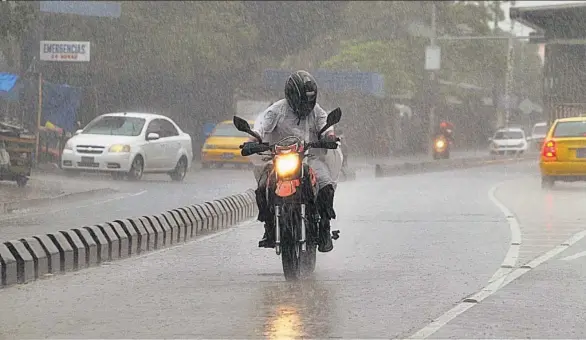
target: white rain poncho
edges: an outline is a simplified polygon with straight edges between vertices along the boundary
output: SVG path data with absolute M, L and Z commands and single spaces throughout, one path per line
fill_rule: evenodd
M 274 103 L 258 116 L 255 122 L 253 130 L 257 132 L 262 137 L 263 141 L 273 144 L 284 138 L 291 136 L 296 136 L 308 142 L 317 142 L 318 138 L 317 134 L 322 127 L 326 125 L 328 113 L 317 104 L 309 116 L 304 119 L 299 119 L 284 98 Z M 318 190 L 329 184 L 336 188 L 336 183 L 333 178 L 338 178 L 339 168 L 338 164 L 328 167 L 320 158 L 325 155 L 326 150 L 320 149 L 313 149 L 308 152 L 314 156 L 309 157 L 307 161 L 309 165 L 316 173 L 318 184 Z M 332 152 L 333 157 L 326 157 L 326 159 L 332 159 L 337 163 L 341 164 L 341 154 L 338 149 L 334 150 L 327 150 Z M 257 166 L 264 165 L 259 163 L 260 158 L 255 158 L 253 161 Z M 324 135 L 333 130 L 333 126 L 324 131 Z M 335 174 L 332 176 L 330 169 L 334 170 Z M 258 180 L 258 172 L 256 176 Z

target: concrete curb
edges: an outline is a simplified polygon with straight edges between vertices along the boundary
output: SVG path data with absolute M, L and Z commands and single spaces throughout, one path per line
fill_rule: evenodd
M 53 233 L 0 243 L 0 288 L 29 282 L 49 276 L 96 266 L 102 263 L 135 256 L 174 245 L 182 244 L 202 235 L 230 227 L 254 218 L 257 212 L 254 190 L 249 190 L 243 193 L 201 204 L 177 208 L 157 215 L 117 220 L 111 222 L 60 231 Z
M 56 200 L 64 199 L 72 197 L 78 198 L 84 196 L 91 196 L 101 194 L 110 194 L 118 192 L 117 190 L 109 188 L 100 188 L 84 191 L 71 193 L 67 193 L 55 196 L 30 199 L 17 201 L 7 202 L 0 202 L 0 214 L 6 214 L 10 213 L 15 210 L 24 209 L 38 206 L 41 204 L 50 202 Z
M 502 164 L 519 162 L 523 161 L 538 160 L 538 154 L 528 154 L 517 157 L 509 157 L 489 156 L 466 158 L 453 159 L 432 161 L 428 161 L 413 163 L 406 162 L 406 163 L 390 165 L 380 164 L 376 164 L 375 169 L 375 177 L 388 177 L 401 175 L 443 171 L 479 167 L 497 164 Z

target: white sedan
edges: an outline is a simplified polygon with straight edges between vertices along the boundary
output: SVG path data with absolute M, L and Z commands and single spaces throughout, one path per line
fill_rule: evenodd
M 125 176 L 133 180 L 139 180 L 144 173 L 168 173 L 174 181 L 182 181 L 191 166 L 192 158 L 192 146 L 191 137 L 185 133 L 169 118 L 161 115 L 145 113 L 132 113 L 110 113 L 99 116 L 93 120 L 82 130 L 78 130 L 74 136 L 68 140 L 63 150 L 61 163 L 62 169 L 68 172 L 93 171 L 110 172 L 114 178 L 121 178 Z
M 527 150 L 528 145 L 525 134 L 523 130 L 519 128 L 507 128 L 505 129 L 499 129 L 490 140 L 491 141 L 489 149 L 491 155 L 499 154 L 501 155 L 509 153 L 521 154 Z

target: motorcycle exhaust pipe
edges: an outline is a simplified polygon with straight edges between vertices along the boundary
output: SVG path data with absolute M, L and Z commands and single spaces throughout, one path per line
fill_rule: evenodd
M 301 251 L 306 251 L 306 219 L 305 204 L 301 204 L 301 241 L 300 239 L 301 247 Z
M 281 254 L 280 241 L 280 208 L 279 206 L 275 206 L 275 246 L 276 254 L 279 255 Z

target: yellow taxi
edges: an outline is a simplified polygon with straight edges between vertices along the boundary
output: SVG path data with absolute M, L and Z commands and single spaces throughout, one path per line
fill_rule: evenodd
M 235 164 L 236 166 L 249 165 L 251 161 L 246 157 L 241 156 L 241 152 L 240 145 L 247 141 L 250 137 L 248 134 L 238 131 L 231 120 L 228 120 L 218 123 L 203 145 L 201 157 L 202 167 L 209 168 L 212 164 L 220 167 L 226 164 Z M 249 124 L 253 126 L 254 122 L 249 120 Z
M 556 180 L 565 182 L 578 181 L 586 181 L 586 117 L 572 117 L 559 119 L 554 122 L 546 135 L 541 149 L 540 162 L 540 167 L 542 179 L 542 188 L 552 188 Z

